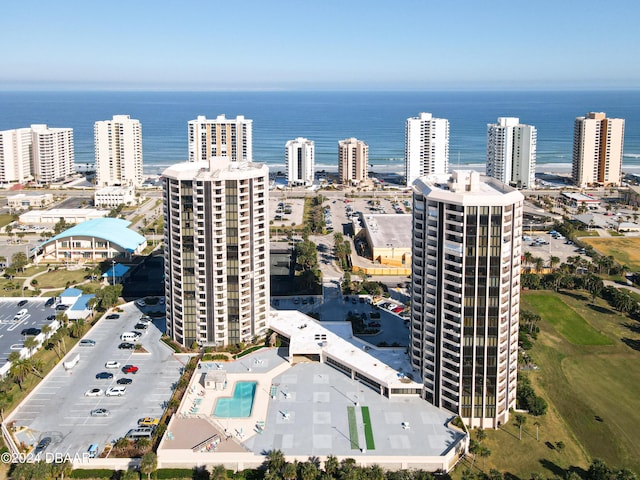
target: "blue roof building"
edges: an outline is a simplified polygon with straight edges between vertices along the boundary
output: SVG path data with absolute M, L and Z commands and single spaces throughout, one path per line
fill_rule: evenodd
M 69 263 L 93 263 L 110 259 L 131 260 L 132 256 L 141 253 L 147 245 L 146 238 L 129 228 L 130 222 L 124 219 L 108 218 L 100 218 L 83 222 L 70 228 L 41 244 L 35 258 L 36 262 L 49 261 L 57 261 Z

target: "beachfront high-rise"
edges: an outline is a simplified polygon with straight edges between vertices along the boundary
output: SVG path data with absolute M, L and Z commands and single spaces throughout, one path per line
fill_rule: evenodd
M 0 131 L 0 186 L 6 187 L 16 184 L 23 184 L 32 178 L 32 154 L 32 135 L 30 127 L 3 131 Z
M 171 166 L 163 172 L 166 318 L 167 334 L 183 346 L 190 347 L 194 344 L 220 346 L 249 341 L 266 333 L 270 291 L 269 244 L 268 216 L 269 182 L 268 167 L 248 162 L 233 162 L 227 157 L 211 157 L 207 162 L 187 162 Z
M 339 180 L 342 184 L 355 185 L 368 180 L 368 145 L 363 141 L 353 138 L 348 138 L 338 142 L 338 162 L 339 160 L 338 171 Z
M 583 117 L 577 117 L 574 124 L 572 178 L 575 184 L 580 187 L 600 185 L 605 186 L 619 186 L 621 181 L 624 134 L 624 119 L 616 118 L 606 118 L 606 114 L 601 112 L 589 112 Z
M 528 125 L 520 124 L 519 118 L 509 117 L 499 117 L 497 123 L 487 125 L 487 155 L 486 174 L 514 187 L 527 189 L 535 187 L 535 176 L 537 131 L 535 127 Z
M 252 120 L 246 119 L 242 116 L 238 116 L 234 119 L 227 119 L 223 113 L 215 119 L 208 119 L 204 116 L 198 116 L 196 120 L 188 121 L 188 146 L 190 162 L 207 161 L 213 157 L 226 157 L 235 162 L 252 161 Z
M 449 160 L 449 120 L 440 118 L 434 118 L 431 113 L 422 113 L 417 117 L 407 118 L 405 132 L 405 173 L 406 183 L 409 187 L 418 177 L 435 173 L 447 173 Z
M 286 169 L 287 181 L 290 186 L 301 185 L 309 186 L 313 183 L 314 177 L 315 149 L 314 142 L 305 138 L 299 137 L 294 140 L 288 140 L 285 147 L 286 153 Z
M 97 121 L 94 125 L 94 134 L 96 181 L 97 187 L 108 186 L 140 186 L 143 180 L 142 130 L 140 122 L 127 115 L 114 115 L 112 120 Z
M 523 203 L 525 198 L 517 189 L 473 171 L 456 171 L 452 173 L 420 177 L 413 185 L 412 290 L 410 333 L 410 355 L 413 366 L 421 372 L 425 400 L 462 417 L 467 425 L 495 428 L 509 420 L 509 408 L 515 408 L 516 397 Z
M 0 184 L 7 185 L 21 183 L 32 179 L 42 184 L 51 183 L 64 180 L 74 173 L 74 153 L 73 132 L 72 128 L 51 128 L 43 124 L 34 124 L 29 127 L 0 132 Z

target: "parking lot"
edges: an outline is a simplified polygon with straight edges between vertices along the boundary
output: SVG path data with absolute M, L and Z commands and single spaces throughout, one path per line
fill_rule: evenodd
M 133 302 L 123 306 L 118 318 L 102 318 L 83 338 L 95 341 L 95 346 L 76 345 L 64 359 L 68 360 L 79 353 L 79 361 L 71 370 L 65 370 L 62 361 L 54 369 L 10 416 L 6 422 L 15 422 L 15 427 L 25 427 L 16 434 L 18 440 L 33 445 L 43 438 L 52 437 L 46 452 L 75 455 L 86 452 L 90 444 L 98 444 L 101 450 L 107 443 L 116 441 L 137 425 L 137 419 L 144 417 L 160 417 L 180 376 L 183 365 L 174 356 L 172 350 L 159 340 L 164 326 L 164 318 L 155 319 L 141 336 L 140 341 L 146 353 L 136 353 L 132 350 L 118 349 L 121 343 L 120 334 L 132 330 L 146 309 L 157 309 L 157 307 L 138 307 Z M 109 397 L 104 394 L 109 387 L 123 386 L 127 389 L 124 395 Z M 109 411 L 108 416 L 91 416 L 91 410 L 104 409 Z M 102 372 L 113 373 L 113 379 L 97 379 L 96 375 Z M 123 373 L 126 365 L 138 366 L 138 373 Z M 102 390 L 100 396 L 85 396 L 86 392 L 95 388 Z M 127 385 L 118 385 L 117 380 L 128 377 L 133 381 Z M 105 368 L 106 362 L 118 362 L 118 368 Z
M 21 334 L 22 331 L 31 328 L 40 329 L 46 324 L 51 323 L 51 319 L 47 321 L 47 317 L 53 315 L 55 319 L 55 308 L 49 307 L 45 307 L 46 298 L 23 298 L 11 297 L 11 298 L 0 298 L 0 366 L 5 364 L 10 353 L 14 351 L 19 351 L 24 345 L 25 336 Z M 27 309 L 28 313 L 23 317 L 19 319 L 15 319 L 16 314 L 22 309 Z M 18 303 L 27 300 L 24 305 L 19 306 Z

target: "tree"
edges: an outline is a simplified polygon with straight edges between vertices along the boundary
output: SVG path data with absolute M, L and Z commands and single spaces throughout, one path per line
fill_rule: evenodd
M 28 263 L 28 259 L 25 253 L 23 252 L 18 252 L 12 255 L 12 267 L 16 269 L 16 271 L 24 271 L 25 268 Z
M 121 284 L 114 285 L 109 285 L 104 287 L 100 290 L 96 292 L 96 301 L 98 306 L 104 310 L 106 310 L 117 304 L 123 288 Z
M 611 470 L 605 462 L 599 459 L 592 460 L 592 462 L 587 472 L 586 477 L 587 480 L 609 480 L 611 476 L 612 472 Z
M 274 450 L 270 450 L 266 456 L 266 465 L 268 470 L 275 472 L 280 472 L 286 462 L 285 457 L 282 451 L 277 449 L 272 449 Z
M 301 480 L 314 480 L 318 477 L 320 473 L 316 464 L 315 464 L 310 461 L 305 461 L 307 462 L 302 462 L 298 464 L 299 476 Z
M 536 257 L 533 262 L 536 272 L 539 273 L 541 272 L 544 266 L 545 260 L 541 257 Z
M 147 479 L 150 480 L 152 474 L 157 468 L 157 457 L 156 453 L 152 452 L 148 452 L 142 456 L 140 466 L 140 472 L 147 475 Z
M 74 338 L 79 338 L 83 336 L 85 330 L 86 324 L 84 320 L 82 319 L 78 319 L 72 323 L 71 328 L 71 333 Z
M 28 336 L 24 341 L 24 347 L 28 349 L 29 355 L 30 357 L 33 353 L 33 351 L 39 344 L 39 343 L 34 336 Z
M 555 443 L 555 446 L 558 451 L 561 452 L 564 450 L 565 446 L 564 442 L 563 441 L 559 441 Z
M 336 456 L 332 455 L 328 455 L 326 460 L 325 462 L 324 469 L 325 473 L 333 477 L 334 476 L 338 473 L 339 467 L 339 463 Z
M 486 458 L 487 458 L 491 455 L 491 451 L 488 447 L 484 446 L 480 446 L 478 452 L 479 456 L 483 459 L 483 470 L 484 472 Z
M 19 359 L 13 362 L 9 370 L 9 375 L 18 385 L 21 391 L 23 388 L 23 382 L 28 376 L 31 371 L 31 362 L 27 359 Z
M 486 431 L 481 427 L 479 427 L 476 431 L 476 438 L 479 443 L 483 443 L 481 442 L 486 439 L 487 435 Z
M 213 467 L 210 477 L 211 480 L 226 480 L 228 477 L 226 468 L 224 467 L 225 466 L 220 464 Z
M 560 263 L 560 258 L 556 256 L 551 256 L 549 262 L 551 269 L 555 269 Z
M 522 437 L 522 427 L 526 422 L 526 418 L 527 417 L 522 414 L 516 414 L 514 417 L 514 421 L 515 425 L 519 428 L 519 438 L 521 441 Z
M 526 266 L 533 264 L 534 258 L 533 254 L 530 252 L 528 251 L 524 253 L 523 258 L 523 264 Z
M 295 463 L 293 463 L 287 462 L 282 469 L 282 473 L 281 474 L 283 479 L 286 480 L 295 480 L 297 477 L 297 468 Z
M 539 428 L 541 425 L 541 423 L 537 420 L 534 423 L 535 428 L 536 426 L 536 441 L 539 441 Z

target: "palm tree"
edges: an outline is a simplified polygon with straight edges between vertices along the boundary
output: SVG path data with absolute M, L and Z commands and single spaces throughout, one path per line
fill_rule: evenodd
M 551 256 L 549 262 L 551 269 L 553 269 L 558 265 L 560 264 L 560 258 L 556 256 Z
M 24 389 L 23 388 L 23 382 L 28 376 L 32 369 L 31 362 L 27 359 L 19 359 L 13 362 L 9 370 L 9 374 L 12 379 L 19 385 L 20 390 Z
M 476 430 L 476 438 L 479 443 L 483 443 L 481 442 L 486 439 L 487 435 L 486 431 L 481 427 Z
M 147 479 L 150 480 L 152 474 L 157 468 L 157 455 L 153 452 L 149 452 L 144 454 L 141 460 L 140 467 L 140 472 L 144 474 L 145 472 L 147 475 Z
M 331 476 L 335 476 L 338 472 L 339 468 L 339 463 L 336 456 L 332 455 L 328 455 L 326 460 L 325 462 L 324 469 L 325 473 L 326 473 Z
M 29 355 L 30 357 L 33 353 L 33 351 L 39 344 L 39 343 L 34 336 L 28 336 L 24 341 L 24 347 L 28 349 Z
M 521 414 L 516 414 L 514 418 L 514 422 L 515 424 L 519 429 L 519 438 L 521 441 L 522 437 L 522 427 L 526 422 L 526 416 L 525 416 Z
M 226 468 L 224 467 L 225 466 L 220 464 L 213 467 L 210 477 L 211 480 L 226 480 L 228 477 Z
M 301 480 L 314 480 L 318 477 L 320 473 L 318 469 L 317 465 L 309 461 L 305 461 L 307 462 L 302 462 L 298 464 L 299 474 Z
M 536 420 L 534 423 L 534 425 L 536 428 L 536 441 L 539 441 L 539 428 L 541 425 L 541 423 L 540 422 Z
M 282 478 L 285 480 L 295 480 L 297 477 L 297 471 L 296 464 L 294 463 L 287 462 L 282 469 Z
M 535 266 L 536 273 L 540 273 L 544 266 L 545 261 L 544 260 L 544 259 L 540 257 L 536 257 L 533 262 Z
M 534 257 L 532 253 L 528 251 L 524 253 L 523 258 L 523 262 L 525 266 L 531 265 L 533 263 L 534 259 Z
M 490 456 L 491 455 L 491 451 L 488 447 L 484 446 L 481 446 L 478 453 L 483 460 L 483 472 L 485 468 L 485 466 L 486 458 Z
M 277 449 L 269 451 L 266 457 L 266 465 L 268 470 L 275 472 L 280 472 L 286 462 L 285 457 L 282 451 Z
M 385 472 L 379 465 L 375 464 L 373 465 L 372 465 L 368 468 L 368 472 L 366 472 L 366 477 L 371 480 L 384 480 L 385 478 Z

